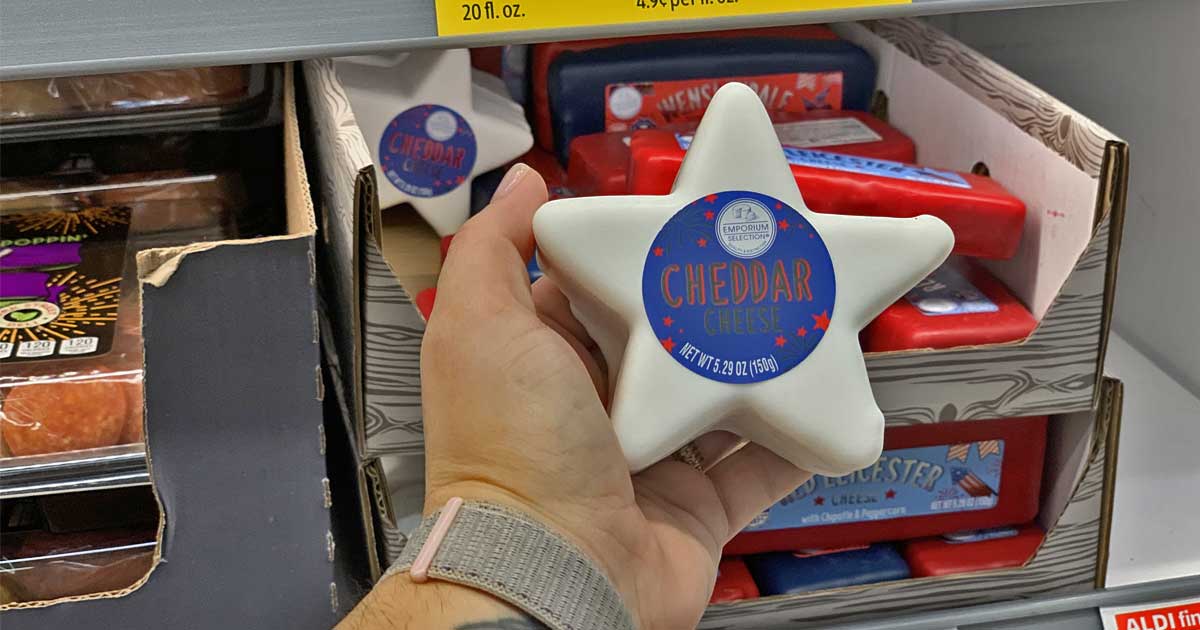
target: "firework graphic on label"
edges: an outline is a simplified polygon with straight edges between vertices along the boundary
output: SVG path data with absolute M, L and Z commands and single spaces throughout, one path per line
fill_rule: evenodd
M 0 217 L 3 235 L 0 239 L 0 342 L 19 351 L 4 357 L 5 362 L 31 361 L 67 356 L 103 354 L 110 349 L 121 304 L 121 280 L 126 255 L 125 246 L 131 211 L 126 207 L 89 207 L 74 211 L 36 211 Z
M 951 477 L 953 482 L 970 496 L 975 497 L 986 497 L 995 495 L 996 492 L 972 472 L 968 469 L 962 468 L 954 468 L 951 473 Z

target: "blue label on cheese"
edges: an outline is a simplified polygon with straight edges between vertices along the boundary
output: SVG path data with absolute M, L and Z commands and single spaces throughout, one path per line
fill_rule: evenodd
M 834 314 L 836 285 L 831 257 L 820 235 L 798 211 L 773 197 L 750 191 L 726 191 L 699 198 L 678 211 L 661 229 L 648 251 L 643 271 L 643 299 L 648 319 L 664 350 L 683 366 L 697 374 L 721 382 L 744 384 L 768 380 L 787 372 L 806 359 L 821 342 Z
M 959 173 L 887 160 L 868 158 L 788 146 L 782 146 L 785 156 L 790 164 L 802 166 L 847 172 L 968 189 L 972 187 Z M 685 151 L 691 146 L 692 136 L 675 134 L 679 145 Z
M 952 266 L 944 265 L 925 278 L 915 287 L 906 294 L 905 299 L 924 315 L 934 316 L 995 313 L 1000 308 Z
M 1004 440 L 987 440 L 980 442 L 886 450 L 874 465 L 841 477 L 815 476 L 754 520 L 744 531 L 766 531 L 982 510 L 993 508 L 999 499 L 1004 450 Z
M 379 147 L 380 166 L 387 179 L 399 190 L 414 197 L 427 198 L 440 196 L 459 188 L 471 175 L 477 155 L 476 138 L 468 122 L 454 110 L 440 105 L 427 104 L 411 108 L 394 117 L 381 136 Z

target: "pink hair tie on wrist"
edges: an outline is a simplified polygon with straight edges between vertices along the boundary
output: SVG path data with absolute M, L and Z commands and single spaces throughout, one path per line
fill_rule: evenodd
M 459 497 L 453 497 L 446 504 L 432 528 L 424 544 L 414 560 L 409 571 L 411 580 L 415 583 L 425 583 L 428 579 L 428 571 L 432 561 L 464 501 Z

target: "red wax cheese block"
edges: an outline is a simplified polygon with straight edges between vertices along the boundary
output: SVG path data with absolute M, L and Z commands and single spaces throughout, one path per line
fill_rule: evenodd
M 563 191 L 568 188 L 568 182 L 567 173 L 551 152 L 535 147 L 516 161 L 522 162 L 534 169 L 542 176 L 552 199 L 563 196 Z
M 472 68 L 473 67 L 498 77 L 502 75 L 502 61 L 503 47 L 499 46 L 483 47 L 469 49 Z
M 819 148 L 825 151 L 894 161 L 913 162 L 916 158 L 916 147 L 912 140 L 898 130 L 868 113 L 857 111 L 833 111 L 820 110 L 795 115 L 777 116 L 774 123 L 782 144 L 804 148 Z M 578 137 L 571 144 L 567 181 L 570 188 L 582 196 L 625 194 L 628 190 L 628 174 L 633 132 L 594 134 Z M 679 149 L 670 157 L 678 162 L 671 167 L 676 173 L 686 151 Z M 682 127 L 668 130 L 682 132 Z
M 947 262 L 887 309 L 864 330 L 861 337 L 864 350 L 871 352 L 896 351 L 914 349 L 936 349 L 1002 343 L 1024 339 L 1036 328 L 1037 322 L 1024 306 L 1007 288 L 980 265 L 963 260 Z
M 940 218 L 952 228 L 956 239 L 954 253 L 969 256 L 1001 259 L 1013 256 L 1019 244 L 1026 212 L 1025 204 L 990 178 L 898 162 L 785 146 L 784 150 L 806 204 L 812 211 L 835 214 L 908 218 L 928 214 Z M 670 192 L 686 150 L 690 145 L 690 137 L 662 131 L 646 131 L 635 134 L 631 143 L 629 193 L 639 195 L 664 195 Z
M 430 318 L 436 298 L 436 288 L 428 288 L 418 292 L 414 301 L 421 315 L 428 321 Z
M 1046 437 L 1046 417 L 979 421 L 965 421 L 887 428 L 882 457 L 872 466 L 839 478 L 814 477 L 761 515 L 726 545 L 724 553 L 733 555 L 855 545 L 932 536 L 956 531 L 997 527 L 1032 521 L 1038 510 Z
M 631 133 L 600 133 L 581 136 L 571 142 L 567 173 L 568 186 L 580 196 L 618 195 L 626 193 L 630 149 Z
M 725 603 L 758 598 L 759 591 L 745 563 L 739 558 L 723 558 L 719 564 L 717 578 L 711 598 L 710 603 Z
M 914 577 L 938 576 L 1023 566 L 1039 548 L 1044 538 L 1044 533 L 1038 525 L 1030 523 L 1019 527 L 1009 527 L 986 530 L 964 532 L 910 541 L 903 546 L 903 553 Z
M 822 25 L 794 26 L 736 30 L 700 33 L 675 33 L 637 37 L 593 39 L 589 40 L 554 42 L 534 45 L 530 52 L 530 82 L 532 93 L 532 116 L 537 144 L 546 150 L 554 150 L 553 129 L 547 87 L 551 63 L 563 52 L 575 52 L 635 43 L 701 38 L 743 38 L 764 37 L 817 40 L 837 40 L 837 36 L 831 29 Z

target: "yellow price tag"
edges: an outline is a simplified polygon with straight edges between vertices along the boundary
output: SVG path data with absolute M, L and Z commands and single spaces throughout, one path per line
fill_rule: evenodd
M 512 31 L 606 25 L 783 13 L 906 4 L 912 0 L 586 0 L 582 3 L 563 0 L 435 0 L 439 36 L 483 34 Z

